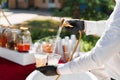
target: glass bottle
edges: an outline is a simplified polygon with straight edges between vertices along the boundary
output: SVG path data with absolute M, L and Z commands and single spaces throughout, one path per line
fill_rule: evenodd
M 27 30 L 22 30 L 21 33 L 21 35 L 19 35 L 19 39 L 17 43 L 17 50 L 20 52 L 27 52 L 31 49 L 30 48 L 32 42 L 30 32 Z

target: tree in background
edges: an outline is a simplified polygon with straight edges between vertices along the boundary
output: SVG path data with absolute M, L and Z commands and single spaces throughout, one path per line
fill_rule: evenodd
M 1 4 L 4 2 L 8 0 L 0 0 L 0 4 Z
M 84 0 L 84 2 L 82 3 L 79 4 L 81 5 L 83 4 L 87 6 L 83 8 L 85 9 L 82 9 L 81 14 L 82 18 L 85 19 L 90 20 L 94 20 L 107 19 L 113 9 L 114 5 L 115 4 L 111 1 L 113 0 L 94 0 L 88 1 L 90 0 Z
M 107 19 L 112 10 L 113 10 L 114 4 L 112 1 L 113 0 L 73 0 L 75 1 L 71 0 L 64 0 L 64 2 L 62 6 L 62 10 L 58 11 L 58 9 L 55 13 L 55 15 L 61 16 L 65 16 L 75 18 L 81 18 L 89 20 L 94 20 Z
M 79 0 L 74 0 L 76 1 L 70 0 L 62 0 L 61 4 L 62 2 L 62 8 L 60 10 L 56 10 L 55 13 L 55 15 L 60 16 L 70 17 L 75 18 L 79 18 L 80 14 L 79 4 Z

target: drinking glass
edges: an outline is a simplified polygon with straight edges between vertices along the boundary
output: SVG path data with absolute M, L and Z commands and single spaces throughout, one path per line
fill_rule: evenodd
M 57 66 L 61 57 L 59 54 L 58 54 L 52 53 L 54 54 L 48 55 L 48 65 L 52 65 Z
M 39 67 L 46 66 L 47 60 L 47 55 L 42 53 L 40 54 L 36 54 L 38 53 L 34 54 L 36 61 L 36 67 Z

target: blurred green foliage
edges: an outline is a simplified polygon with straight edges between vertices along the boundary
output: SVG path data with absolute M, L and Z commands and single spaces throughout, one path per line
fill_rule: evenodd
M 112 11 L 114 7 L 114 5 L 113 0 L 74 0 L 76 1 L 70 0 L 64 0 L 64 2 L 63 6 L 61 10 L 55 10 L 55 11 L 54 15 L 59 16 L 65 16 L 75 18 L 90 20 L 94 20 L 107 19 Z M 81 6 L 82 7 L 82 11 L 81 8 Z M 83 5 L 83 8 L 82 6 Z M 76 16 L 78 17 L 75 17 Z
M 83 34 L 82 39 L 80 43 L 81 47 L 81 51 L 84 52 L 90 51 L 95 45 L 99 38 L 98 36 L 94 36 L 90 35 L 86 36 L 87 35 Z
M 0 4 L 1 4 L 4 2 L 8 0 L 0 0 Z

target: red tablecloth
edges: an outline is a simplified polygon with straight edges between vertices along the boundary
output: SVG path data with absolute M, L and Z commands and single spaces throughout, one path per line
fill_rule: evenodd
M 25 80 L 25 79 L 31 72 L 35 70 L 35 64 L 28 65 L 26 66 L 22 66 L 13 62 L 10 61 L 2 58 L 0 56 L 0 80 Z

